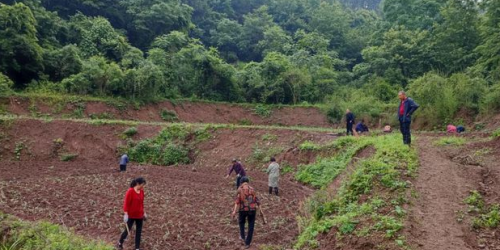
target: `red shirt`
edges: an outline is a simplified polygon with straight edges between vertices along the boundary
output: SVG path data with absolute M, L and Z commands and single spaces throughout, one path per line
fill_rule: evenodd
M 406 100 L 406 99 L 402 101 L 401 102 L 399 111 L 399 115 L 401 116 L 404 116 L 404 104 Z
M 124 212 L 126 212 L 131 219 L 143 219 L 144 215 L 144 191 L 142 190 L 138 193 L 133 189 L 135 188 L 129 188 L 129 189 L 126 193 L 123 206 Z
M 237 192 L 237 197 L 235 202 L 239 205 L 239 211 L 255 211 L 258 204 L 260 206 L 260 202 L 256 195 L 255 190 L 251 187 L 245 181 L 239 188 Z

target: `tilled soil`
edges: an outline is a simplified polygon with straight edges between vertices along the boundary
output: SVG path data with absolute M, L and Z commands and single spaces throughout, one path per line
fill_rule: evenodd
M 475 239 L 475 234 L 470 230 L 470 226 L 465 223 L 459 223 L 459 211 L 466 211 L 466 206 L 463 201 L 469 194 L 469 191 L 474 190 L 481 179 L 481 169 L 477 166 L 464 166 L 455 162 L 444 152 L 443 148 L 436 147 L 433 143 L 435 138 L 426 136 L 421 136 L 418 140 L 418 148 L 420 161 L 420 165 L 417 178 L 413 184 L 418 193 L 418 197 L 410 211 L 408 221 L 406 227 L 406 235 L 409 243 L 417 249 L 428 250 L 440 249 L 441 250 L 458 250 L 475 249 L 477 245 Z
M 117 172 L 117 167 L 110 164 L 89 163 L 69 164 L 57 162 L 27 162 L 17 163 L 1 162 L 0 172 L 9 174 L 0 176 L 0 210 L 30 220 L 38 220 L 45 219 L 74 229 L 77 233 L 112 243 L 116 242 L 123 228 L 121 208 L 124 194 L 132 177 L 144 176 L 147 180 L 145 208 L 150 218 L 144 226 L 143 249 L 239 249 L 238 224 L 230 218 L 235 191 L 233 178 L 223 179 L 224 167 L 219 174 L 201 171 L 193 172 L 184 168 L 131 165 L 126 173 Z M 250 184 L 258 190 L 268 221 L 267 226 L 257 221 L 254 241 L 254 245 L 270 244 L 288 246 L 299 233 L 295 220 L 301 201 L 311 193 L 310 189 L 283 179 L 281 183 L 280 197 L 266 195 L 267 179 L 264 173 L 248 171 L 254 181 Z M 127 249 L 131 249 L 133 240 L 128 239 Z

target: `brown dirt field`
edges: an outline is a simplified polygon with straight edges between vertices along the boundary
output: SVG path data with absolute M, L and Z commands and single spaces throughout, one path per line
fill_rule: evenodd
M 234 195 L 234 177 L 224 179 L 231 157 L 240 157 L 244 162 L 252 157 L 252 146 L 257 145 L 266 148 L 281 148 L 284 152 L 307 140 L 319 143 L 325 143 L 333 138 L 323 134 L 289 130 L 219 129 L 214 131 L 211 139 L 198 145 L 199 154 L 192 165 L 183 165 L 175 167 L 166 167 L 130 164 L 126 174 L 118 173 L 116 147 L 123 142 L 120 135 L 128 126 L 104 125 L 96 126 L 80 122 L 58 121 L 46 122 L 30 120 L 3 123 L 0 152 L 0 210 L 29 220 L 43 219 L 72 228 L 78 234 L 115 243 L 123 229 L 121 207 L 124 194 L 132 177 L 144 176 L 148 182 L 146 189 L 146 210 L 150 218 L 144 228 L 143 249 L 239 249 L 237 223 L 229 219 Z M 252 179 L 251 185 L 259 191 L 268 221 L 267 226 L 257 222 L 253 249 L 262 244 L 289 247 L 299 233 L 295 219 L 302 202 L 313 191 L 285 177 L 280 182 L 280 198 L 267 195 L 267 175 L 261 171 L 263 163 L 245 164 Z M 59 138 L 64 141 L 64 150 L 79 154 L 75 161 L 61 162 L 54 154 L 54 140 Z M 135 139 L 150 137 L 156 134 L 162 127 L 140 126 Z M 15 160 L 14 148 L 21 140 L 26 147 L 21 153 L 19 161 Z M 127 247 L 133 246 L 129 238 Z M 276 138 L 267 141 L 263 137 Z
M 491 153 L 479 158 L 474 157 L 475 153 L 484 148 L 491 149 L 491 152 L 500 152 L 500 144 L 498 140 L 487 143 L 483 143 L 484 139 L 481 135 L 479 137 L 471 136 L 467 137 L 467 141 L 481 141 L 476 143 L 471 143 L 463 147 L 438 147 L 433 144 L 436 137 L 423 136 L 419 137 L 418 146 L 420 161 L 419 176 L 413 183 L 419 196 L 415 201 L 415 205 L 411 208 L 408 221 L 405 227 L 405 233 L 409 243 L 417 249 L 448 249 L 452 250 L 467 249 L 498 249 L 500 241 L 496 230 L 472 230 L 470 217 L 466 215 L 463 222 L 459 222 L 460 214 L 467 214 L 467 205 L 463 202 L 471 190 L 480 190 L 488 204 L 499 203 L 500 175 L 498 164 L 498 156 Z M 469 159 L 468 156 L 472 156 L 471 160 L 464 161 L 461 159 Z
M 145 105 L 137 109 L 130 107 L 123 109 L 119 109 L 111 105 L 101 102 L 90 101 L 85 103 L 84 116 L 89 117 L 92 115 L 99 115 L 106 114 L 114 119 L 159 122 L 163 121 L 159 113 L 164 109 L 173 111 L 178 115 L 179 121 L 193 123 L 208 123 L 237 124 L 241 123 L 257 125 L 303 126 L 314 127 L 331 127 L 332 125 L 328 123 L 326 116 L 319 109 L 312 107 L 277 107 L 272 109 L 272 114 L 268 117 L 262 117 L 256 114 L 253 109 L 249 106 L 235 104 L 182 101 L 171 102 L 167 101 L 156 104 Z M 75 110 L 76 106 L 70 103 L 63 107 L 58 107 L 48 99 L 34 99 L 30 100 L 26 98 L 16 97 L 12 97 L 8 99 L 0 99 L 0 104 L 6 105 L 6 109 L 10 114 L 30 116 L 33 112 L 39 115 L 47 115 L 58 118 L 69 115 Z

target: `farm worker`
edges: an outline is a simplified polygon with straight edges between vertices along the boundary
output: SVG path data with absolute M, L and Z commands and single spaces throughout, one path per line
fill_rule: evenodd
M 135 179 L 131 182 L 130 187 L 127 191 L 124 200 L 123 208 L 124 212 L 124 221 L 127 226 L 126 230 L 122 234 L 118 243 L 118 249 L 123 249 L 123 244 L 128 235 L 129 231 L 132 227 L 135 222 L 136 226 L 135 247 L 136 250 L 140 250 L 140 245 L 143 222 L 147 220 L 147 215 L 144 211 L 144 187 L 146 184 L 146 180 L 141 177 Z
M 360 133 L 369 132 L 369 131 L 368 127 L 364 124 L 364 120 L 361 120 L 356 126 L 355 131 L 356 129 L 356 132 Z
M 458 126 L 457 127 L 457 131 L 458 133 L 462 133 L 466 131 L 465 130 L 464 126 L 460 125 Z
M 239 216 L 238 220 L 240 229 L 240 240 L 244 242 L 246 249 L 250 248 L 251 243 L 253 235 L 254 227 L 256 216 L 256 211 L 259 209 L 260 203 L 255 191 L 249 184 L 249 177 L 245 176 L 241 178 L 242 185 L 238 189 L 234 207 L 232 214 L 233 218 L 236 216 L 236 212 L 239 211 Z M 248 219 L 248 233 L 245 238 L 245 224 Z
M 457 127 L 451 124 L 447 125 L 447 133 L 449 133 L 456 134 L 457 132 Z
M 400 129 L 403 136 L 403 143 L 406 145 L 411 146 L 411 130 L 410 132 L 411 118 L 412 114 L 419 108 L 419 105 L 412 99 L 406 96 L 406 94 L 403 90 L 398 93 L 398 97 L 400 100 L 400 104 L 397 112 L 400 124 Z
M 270 162 L 271 162 L 266 171 L 269 175 L 268 178 L 269 194 L 272 194 L 273 188 L 275 192 L 276 197 L 277 196 L 279 195 L 278 185 L 280 172 L 280 167 L 278 163 L 276 163 L 276 161 L 274 157 L 270 157 Z
M 127 164 L 129 161 L 128 155 L 127 154 L 123 154 L 120 159 L 120 172 L 122 172 L 126 171 Z
M 346 111 L 346 126 L 347 134 L 345 135 L 353 135 L 353 126 L 355 121 L 355 117 L 353 113 L 348 109 Z
M 228 178 L 234 170 L 237 176 L 236 179 L 236 188 L 238 189 L 240 185 L 242 176 L 243 177 L 246 176 L 246 173 L 242 164 L 235 158 L 234 157 L 232 161 L 232 165 L 230 168 L 228 173 L 225 178 Z

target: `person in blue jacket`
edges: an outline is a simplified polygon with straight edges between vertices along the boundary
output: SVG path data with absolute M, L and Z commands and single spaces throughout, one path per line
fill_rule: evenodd
M 120 172 L 125 172 L 126 170 L 127 164 L 129 161 L 128 155 L 127 154 L 123 154 L 120 159 Z
M 400 100 L 400 104 L 397 112 L 400 124 L 400 129 L 403 136 L 403 143 L 406 145 L 411 146 L 411 130 L 410 132 L 411 118 L 412 114 L 419 108 L 419 105 L 412 99 L 406 96 L 406 94 L 403 90 L 398 93 L 398 97 Z
M 369 132 L 369 131 L 368 127 L 364 124 L 364 120 L 361 120 L 356 126 L 355 130 L 360 134 L 367 132 Z

